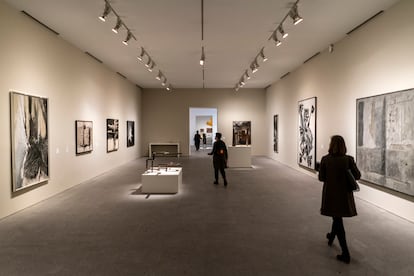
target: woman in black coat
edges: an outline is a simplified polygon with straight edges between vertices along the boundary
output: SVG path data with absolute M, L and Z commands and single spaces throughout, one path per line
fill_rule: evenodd
M 353 192 L 348 189 L 346 181 L 346 173 L 349 168 L 356 180 L 361 178 L 361 174 L 356 165 L 353 157 L 346 155 L 346 146 L 343 137 L 334 134 L 331 138 L 328 154 L 323 157 L 320 164 L 319 175 L 319 180 L 324 182 L 323 187 L 321 211 L 321 215 L 329 216 L 333 218 L 332 228 L 331 232 L 327 234 L 328 244 L 330 247 L 337 236 L 342 250 L 342 255 L 337 255 L 337 259 L 346 263 L 350 263 L 350 255 L 348 250 L 343 222 L 343 217 L 351 217 L 357 215 Z
M 214 142 L 212 151 L 207 154 L 212 155 L 213 155 L 213 162 L 215 179 L 214 184 L 218 185 L 218 172 L 220 171 L 224 181 L 224 186 L 227 187 L 227 181 L 225 171 L 226 166 L 227 168 L 227 164 L 228 154 L 226 144 L 221 140 L 222 134 L 218 132 L 217 131 L 215 138 L 216 141 Z

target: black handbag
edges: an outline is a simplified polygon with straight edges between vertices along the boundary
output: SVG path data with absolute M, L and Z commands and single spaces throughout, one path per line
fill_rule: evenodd
M 360 190 L 360 188 L 352 173 L 353 172 L 349 169 L 347 169 L 346 172 L 346 178 L 347 188 L 349 192 L 355 192 Z

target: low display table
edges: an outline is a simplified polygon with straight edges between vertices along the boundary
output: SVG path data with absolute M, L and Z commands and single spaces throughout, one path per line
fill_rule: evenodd
M 142 174 L 142 193 L 152 194 L 173 193 L 178 193 L 179 187 L 182 183 L 182 168 L 178 167 L 169 167 L 167 168 L 151 169 Z
M 251 167 L 251 147 L 249 146 L 229 146 L 228 149 L 228 161 L 227 163 L 228 167 Z

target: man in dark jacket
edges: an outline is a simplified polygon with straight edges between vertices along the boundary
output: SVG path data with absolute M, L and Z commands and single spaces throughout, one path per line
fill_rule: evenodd
M 215 178 L 214 184 L 218 185 L 218 172 L 220 171 L 224 181 L 224 186 L 227 187 L 227 181 L 225 173 L 225 169 L 227 166 L 227 162 L 228 156 L 226 144 L 221 140 L 222 134 L 217 132 L 215 138 L 216 141 L 214 142 L 212 151 L 207 154 L 212 155 L 213 155 L 213 164 L 214 168 Z

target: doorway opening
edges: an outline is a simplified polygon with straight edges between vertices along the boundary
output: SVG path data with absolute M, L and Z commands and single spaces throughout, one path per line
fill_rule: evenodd
M 217 123 L 217 108 L 196 108 L 190 107 L 189 112 L 189 155 L 192 155 L 200 153 L 203 154 L 211 151 L 214 140 L 214 135 L 217 131 L 218 128 Z M 200 137 L 200 145 L 197 151 L 194 138 L 198 130 Z

